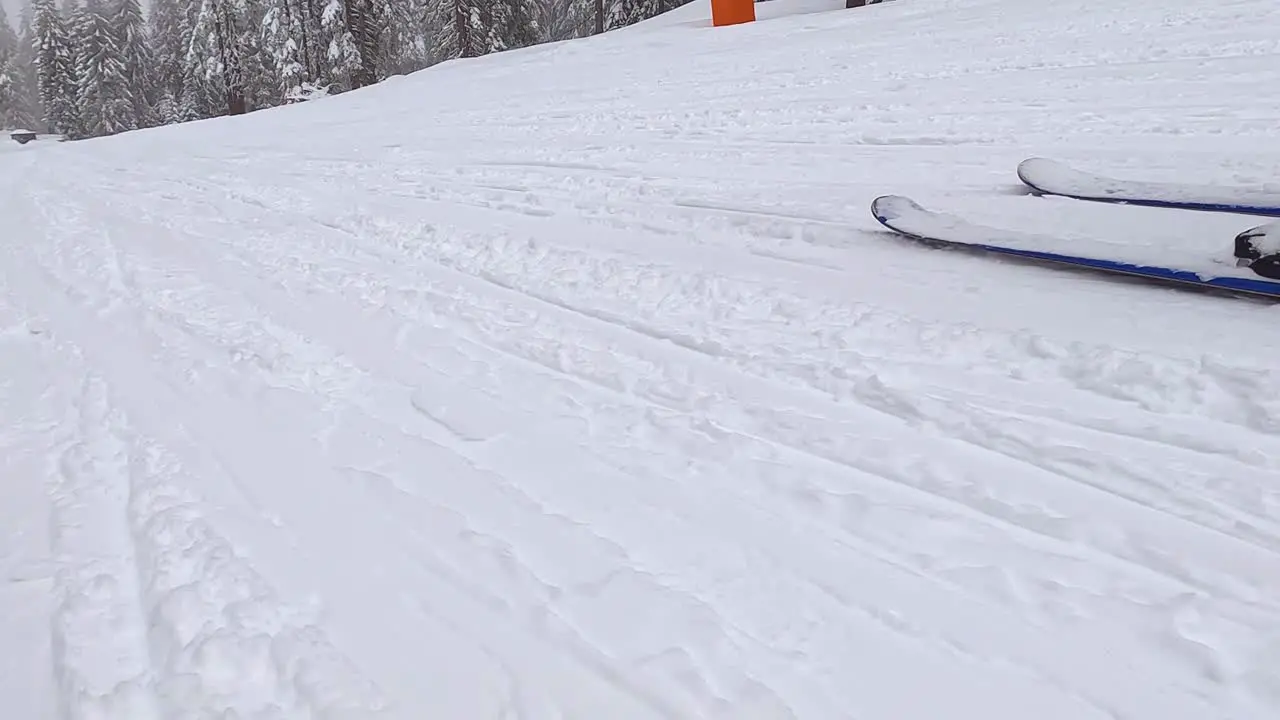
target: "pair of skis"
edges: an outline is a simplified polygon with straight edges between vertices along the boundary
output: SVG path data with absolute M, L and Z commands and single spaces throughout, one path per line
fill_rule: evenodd
M 967 248 L 1088 269 L 1280 299 L 1280 220 L 1242 232 L 1235 238 L 1235 253 L 1239 267 L 1225 268 L 1218 272 L 1132 263 L 1099 257 L 1081 256 L 1027 248 L 1046 238 L 972 223 L 961 217 L 927 210 L 906 196 L 885 195 L 872 202 L 872 214 L 883 225 L 901 235 L 931 244 Z M 1280 192 L 1179 184 L 1127 181 L 1084 173 L 1052 160 L 1034 157 L 1019 164 L 1017 177 L 1036 193 L 1093 201 L 1178 209 L 1280 217 Z

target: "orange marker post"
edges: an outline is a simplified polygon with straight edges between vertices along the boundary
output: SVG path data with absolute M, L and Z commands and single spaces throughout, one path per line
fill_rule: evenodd
M 754 0 L 711 0 L 713 25 L 717 27 L 721 26 L 751 22 L 755 21 Z

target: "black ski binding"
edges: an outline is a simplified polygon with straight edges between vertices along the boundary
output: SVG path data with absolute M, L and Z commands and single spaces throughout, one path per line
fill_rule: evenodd
M 1268 235 L 1269 226 L 1265 225 L 1240 233 L 1235 239 L 1235 246 L 1234 255 L 1237 259 L 1237 266 L 1248 267 L 1260 276 L 1272 279 L 1280 279 L 1280 253 L 1274 253 L 1264 254 L 1255 241 Z

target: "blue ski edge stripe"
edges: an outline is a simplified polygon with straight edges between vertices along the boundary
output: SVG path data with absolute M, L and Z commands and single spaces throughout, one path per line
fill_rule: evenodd
M 1086 201 L 1116 204 L 1125 204 L 1150 207 L 1253 215 L 1275 217 L 1280 217 L 1280 207 L 1258 206 L 1169 201 L 1147 198 L 1119 197 L 1089 195 L 1061 192 L 1041 187 L 1030 180 L 1019 169 L 1018 178 L 1034 191 L 1044 194 Z
M 1004 246 L 974 243 L 920 235 L 903 230 L 894 226 L 891 219 L 873 213 L 880 223 L 896 233 L 920 240 L 943 243 L 954 246 L 974 248 L 1001 254 L 1055 262 L 1064 264 L 1145 277 L 1254 293 L 1280 298 L 1280 282 L 1231 277 L 1203 278 L 1195 272 L 1155 266 L 1143 266 L 1108 260 L 1040 251 L 1018 249 Z

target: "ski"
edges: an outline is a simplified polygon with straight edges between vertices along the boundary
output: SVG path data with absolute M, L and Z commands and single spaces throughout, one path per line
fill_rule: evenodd
M 1134 181 L 1101 176 L 1084 172 L 1057 161 L 1045 158 L 1029 158 L 1018 164 L 1017 175 L 1023 183 L 1038 193 L 1091 201 L 1204 211 L 1234 213 L 1280 217 L 1280 190 L 1259 190 L 1221 186 Z
M 1136 276 L 1179 285 L 1244 293 L 1280 299 L 1280 279 L 1270 280 L 1260 276 L 1249 268 L 1211 262 L 1201 269 L 1176 268 L 1131 263 L 1097 257 L 1078 256 L 1039 249 L 1064 244 L 1061 238 L 1006 230 L 976 224 L 957 216 L 928 210 L 909 198 L 895 195 L 877 197 L 872 204 L 872 213 L 878 222 L 900 235 L 930 244 L 972 249 L 1106 273 Z M 1244 238 L 1255 230 L 1240 234 Z

